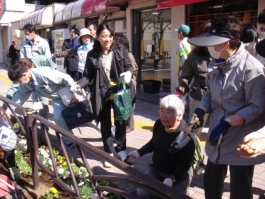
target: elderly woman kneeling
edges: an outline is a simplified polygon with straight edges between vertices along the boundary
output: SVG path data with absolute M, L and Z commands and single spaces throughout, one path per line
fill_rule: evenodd
M 137 158 L 149 153 L 153 152 L 152 159 L 153 163 L 149 165 L 149 169 L 147 170 L 146 174 L 183 193 L 186 194 L 193 174 L 191 166 L 192 165 L 195 148 L 195 144 L 193 139 L 185 134 L 188 130 L 187 123 L 182 119 L 184 112 L 184 103 L 175 95 L 169 95 L 161 99 L 159 112 L 160 118 L 154 124 L 152 139 L 141 148 L 133 151 L 128 154 L 126 161 L 128 164 L 132 164 Z M 137 194 L 139 198 L 152 198 L 153 196 L 149 193 L 141 189 L 137 189 Z

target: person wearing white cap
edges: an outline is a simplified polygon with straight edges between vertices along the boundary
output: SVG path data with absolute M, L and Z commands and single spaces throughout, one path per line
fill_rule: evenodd
M 187 36 L 189 35 L 190 31 L 190 27 L 184 24 L 183 24 L 177 29 L 174 30 L 178 32 L 178 38 L 180 41 L 180 42 L 177 47 L 177 53 L 176 51 L 177 57 L 177 74 L 179 74 L 183 65 L 186 60 L 188 55 L 191 51 L 191 46 L 187 41 Z
M 87 53 L 91 50 L 93 46 L 93 41 L 92 43 L 93 37 L 93 36 L 87 28 L 82 28 L 80 31 L 79 41 L 80 45 L 77 47 L 78 63 L 78 73 L 76 76 L 75 81 L 77 81 L 83 77 L 83 74 L 86 61 Z
M 1 120 L 0 123 L 0 150 L 4 152 L 5 157 L 7 160 L 9 168 L 10 174 L 13 180 L 18 181 L 20 178 L 20 172 L 16 167 L 15 158 L 14 149 L 16 146 L 17 141 L 17 137 L 16 133 L 12 131 L 12 129 L 8 127 L 6 123 Z
M 209 130 L 207 137 L 205 150 L 208 160 L 205 170 L 204 177 L 205 199 L 221 199 L 224 189 L 224 181 L 226 176 L 228 165 L 230 169 L 230 199 L 252 199 L 252 181 L 255 165 L 264 162 L 265 156 L 261 156 L 250 159 L 240 158 L 236 149 L 245 136 L 260 129 L 264 126 L 265 112 L 265 80 L 264 67 L 259 61 L 249 54 L 240 40 L 242 33 L 241 21 L 233 16 L 222 16 L 211 21 L 211 26 L 209 32 L 202 34 L 187 41 L 196 46 L 203 46 L 208 47 L 209 52 L 213 59 L 209 64 L 206 80 L 207 89 L 204 94 L 198 108 L 195 109 L 193 116 L 198 117 L 201 124 L 203 124 L 203 117 L 205 113 L 209 113 L 210 117 Z

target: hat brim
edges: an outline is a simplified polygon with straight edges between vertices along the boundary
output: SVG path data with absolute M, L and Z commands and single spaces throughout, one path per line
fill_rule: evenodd
M 175 29 L 176 32 L 179 32 L 179 29 Z
M 261 56 L 265 58 L 265 39 L 263 39 L 263 40 L 257 43 L 256 46 L 256 52 Z
M 204 34 L 188 39 L 188 42 L 193 45 L 198 46 L 205 47 L 219 45 L 224 43 L 230 40 L 229 38 L 222 37 L 214 35 L 210 33 L 204 33 Z

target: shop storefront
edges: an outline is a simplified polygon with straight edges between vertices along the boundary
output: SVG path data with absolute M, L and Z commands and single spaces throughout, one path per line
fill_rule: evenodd
M 191 37 L 196 35 L 201 24 L 205 21 L 210 20 L 218 16 L 223 15 L 233 15 L 239 19 L 241 20 L 244 25 L 251 24 L 255 26 L 257 26 L 258 7 L 258 0 L 243 0 L 245 1 L 239 0 L 214 0 L 216 1 L 211 1 L 195 4 L 194 4 L 187 6 L 187 22 L 188 24 L 191 28 L 191 33 L 190 35 Z
M 178 77 L 176 73 L 176 47 L 179 42 L 177 38 L 177 34 L 174 30 L 182 24 L 188 24 L 191 28 L 191 37 L 196 35 L 199 27 L 204 21 L 212 19 L 215 17 L 225 14 L 233 15 L 242 20 L 243 24 L 252 24 L 257 26 L 257 17 L 259 12 L 265 8 L 265 2 L 261 0 L 192 0 L 179 1 L 169 0 L 144 1 L 136 0 L 129 3 L 127 13 L 127 23 L 131 23 L 132 27 L 127 28 L 127 35 L 132 46 L 132 50 L 139 66 L 138 84 L 142 84 L 144 80 L 153 80 L 161 82 L 161 91 L 174 93 L 176 87 L 178 83 Z

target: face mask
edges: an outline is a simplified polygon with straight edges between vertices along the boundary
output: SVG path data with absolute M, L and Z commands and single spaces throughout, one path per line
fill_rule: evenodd
M 215 51 L 213 46 L 211 47 L 207 47 L 210 54 L 212 58 L 217 59 L 219 58 L 221 52 L 219 52 Z
M 21 81 L 20 85 L 27 85 L 28 84 L 30 80 L 28 79 L 24 81 Z
M 30 35 L 25 35 L 26 39 L 30 41 L 33 39 Z

